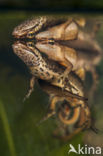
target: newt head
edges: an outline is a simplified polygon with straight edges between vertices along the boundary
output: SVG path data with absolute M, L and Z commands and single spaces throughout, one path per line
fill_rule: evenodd
M 25 21 L 16 27 L 14 29 L 12 33 L 12 35 L 16 38 L 34 38 L 35 37 L 35 33 L 40 29 L 45 22 L 46 21 L 46 17 L 40 17 L 36 18 L 33 18 L 29 20 Z
M 38 57 L 33 50 L 28 47 L 25 43 L 18 41 L 16 41 L 12 46 L 14 53 L 25 63 L 28 67 L 37 66 L 38 64 Z M 36 50 L 35 48 L 34 50 Z

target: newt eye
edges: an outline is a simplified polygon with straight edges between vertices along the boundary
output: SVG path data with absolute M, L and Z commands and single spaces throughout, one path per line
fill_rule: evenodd
M 28 41 L 27 46 L 32 47 L 35 45 L 31 42 L 29 42 Z
M 29 38 L 33 38 L 34 37 L 34 33 L 28 33 L 27 36 Z
M 49 44 L 54 45 L 55 42 L 53 38 L 50 38 L 49 40 Z

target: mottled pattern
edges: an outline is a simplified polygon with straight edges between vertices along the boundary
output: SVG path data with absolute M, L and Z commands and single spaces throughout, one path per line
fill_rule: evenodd
M 71 72 L 68 75 L 65 81 L 63 81 L 63 74 L 65 70 L 65 68 L 56 62 L 47 58 L 47 56 L 42 56 L 38 50 L 34 47 L 30 47 L 22 44 L 23 43 L 17 42 L 13 45 L 14 52 L 24 61 L 24 62 L 29 68 L 32 74 L 38 78 L 45 80 L 51 81 L 52 84 L 58 86 L 62 88 L 65 87 L 66 89 L 67 90 L 72 91 L 72 92 L 81 96 L 83 96 L 83 86 L 82 82 L 75 73 Z M 66 82 L 66 87 L 65 85 Z
M 16 37 L 17 38 L 18 38 L 26 37 L 31 38 L 35 36 L 31 36 L 38 32 L 42 30 L 47 28 L 48 27 L 52 27 L 53 25 L 57 25 L 66 21 L 66 18 L 60 17 L 62 18 L 58 18 L 50 16 L 51 17 L 47 16 L 41 16 L 43 17 L 38 17 L 27 20 L 22 23 L 16 27 L 14 29 L 12 35 Z
M 17 26 L 14 30 L 12 34 L 16 37 L 20 37 L 26 34 L 27 32 L 32 30 L 33 28 L 35 32 L 39 30 L 46 21 L 46 17 L 41 17 L 39 18 L 34 18 L 30 20 L 27 20 L 21 24 Z

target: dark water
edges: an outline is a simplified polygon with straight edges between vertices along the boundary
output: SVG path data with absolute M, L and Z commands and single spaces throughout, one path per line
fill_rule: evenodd
M 27 13 L 23 12 L 18 13 L 14 12 L 8 12 L 6 13 L 0 13 L 0 72 L 0 151 L 1 155 L 6 156 L 36 156 L 53 156 L 51 155 L 63 156 L 67 155 L 69 148 L 70 143 L 77 147 L 77 144 L 87 143 L 93 146 L 103 146 L 103 134 L 94 134 L 93 132 L 89 131 L 84 132 L 76 136 L 71 140 L 67 142 L 63 142 L 62 140 L 58 140 L 52 137 L 52 133 L 54 129 L 56 129 L 55 119 L 53 118 L 48 120 L 41 124 L 42 125 L 37 126 L 37 124 L 41 118 L 45 115 L 47 110 L 49 101 L 47 95 L 41 90 L 37 84 L 36 85 L 34 91 L 31 96 L 27 101 L 23 102 L 23 99 L 27 91 L 29 85 L 29 81 L 30 75 L 27 68 L 21 60 L 13 53 L 12 46 L 14 40 L 11 35 L 14 27 L 22 21 L 33 15 L 28 15 Z M 99 83 L 98 83 L 96 91 L 93 97 L 92 104 L 92 109 L 93 115 L 96 120 L 96 127 L 103 130 L 103 107 L 102 103 L 103 99 L 103 59 L 97 66 L 96 68 L 98 75 Z M 100 29 L 96 36 L 97 40 L 103 49 L 102 43 L 103 39 L 103 24 Z M 92 81 L 90 74 L 87 74 L 87 80 L 85 85 L 86 85 L 88 89 Z M 103 19 L 103 16 L 99 15 L 101 18 L 99 19 Z

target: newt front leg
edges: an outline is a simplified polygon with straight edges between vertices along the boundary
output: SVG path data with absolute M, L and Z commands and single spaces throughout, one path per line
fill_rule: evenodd
M 24 101 L 28 98 L 29 98 L 34 89 L 34 87 L 36 79 L 33 75 L 30 80 L 29 90 L 28 91 L 26 95 L 27 96 L 25 96 L 23 101 Z

